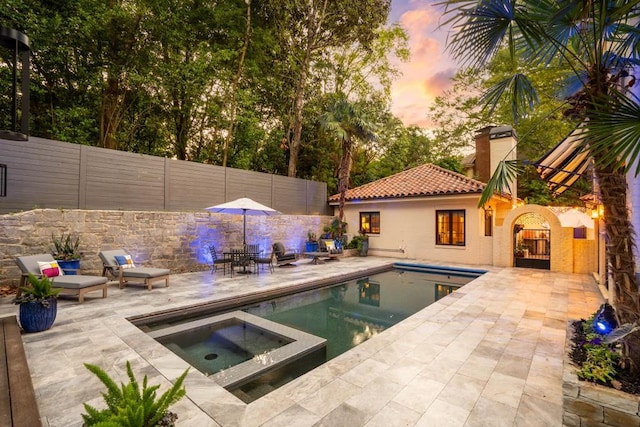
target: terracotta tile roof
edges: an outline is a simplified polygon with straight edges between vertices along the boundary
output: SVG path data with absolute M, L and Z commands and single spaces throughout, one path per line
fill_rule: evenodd
M 346 194 L 346 200 L 360 200 L 371 199 L 450 195 L 481 193 L 486 184 L 443 168 L 428 163 L 349 190 Z M 329 197 L 329 202 L 337 202 L 339 198 L 339 193 Z

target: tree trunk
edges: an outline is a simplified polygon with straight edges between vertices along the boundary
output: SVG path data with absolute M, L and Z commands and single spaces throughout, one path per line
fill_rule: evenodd
M 230 113 L 229 123 L 224 143 L 223 154 L 223 159 L 222 166 L 227 167 L 228 151 L 229 144 L 232 138 L 236 113 L 237 103 L 237 98 L 236 93 L 238 89 L 240 79 L 242 75 L 243 67 L 246 54 L 250 38 L 251 18 L 251 0 L 246 0 L 247 7 L 246 22 L 246 27 L 244 37 L 244 42 L 239 61 L 238 69 L 233 82 L 231 94 Z
M 115 137 L 115 133 L 117 128 L 118 103 L 119 93 L 119 82 L 117 78 L 109 77 L 107 81 L 107 87 L 103 95 L 101 117 L 101 126 L 100 145 L 105 148 L 113 149 L 117 149 L 117 142 Z
M 352 158 L 352 142 L 350 136 L 342 140 L 342 157 L 339 172 L 339 191 L 340 195 L 339 200 L 339 213 L 338 217 L 340 222 L 343 222 L 344 218 L 344 208 L 346 197 L 346 193 L 349 186 L 349 181 Z
M 289 147 L 290 151 L 289 155 L 288 176 L 291 177 L 296 177 L 297 173 L 297 164 L 301 141 L 303 111 L 304 89 L 306 85 L 307 71 L 309 64 L 311 53 L 309 49 L 305 53 L 305 58 L 300 70 L 296 87 L 294 106 L 294 116 L 293 135 Z
M 640 320 L 640 303 L 635 276 L 635 268 L 633 250 L 635 246 L 633 226 L 629 218 L 627 200 L 627 188 L 625 174 L 619 169 L 612 167 L 600 167 L 596 165 L 595 170 L 600 188 L 601 198 L 605 209 L 604 218 L 608 240 L 607 247 L 607 260 L 613 282 L 609 286 L 614 288 L 614 300 L 610 301 L 616 312 L 617 319 L 619 324 L 632 323 Z M 635 333 L 628 336 L 625 340 L 626 350 L 624 356 L 628 357 L 629 366 L 634 371 L 640 369 L 640 334 Z
M 314 51 L 318 49 L 317 38 L 321 31 L 326 15 L 328 0 L 323 0 L 320 8 L 316 9 L 313 0 L 307 4 L 309 8 L 306 12 L 307 16 L 307 24 L 308 34 L 302 63 L 300 67 L 296 89 L 294 104 L 294 117 L 293 136 L 290 145 L 290 151 L 288 171 L 288 177 L 297 177 L 297 168 L 298 158 L 301 142 L 302 123 L 304 103 L 304 93 L 312 56 Z

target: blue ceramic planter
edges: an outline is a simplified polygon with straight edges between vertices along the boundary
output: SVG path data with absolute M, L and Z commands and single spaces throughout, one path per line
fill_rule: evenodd
M 308 252 L 317 252 L 319 246 L 317 242 L 306 242 L 305 245 L 305 251 Z
M 64 272 L 65 275 L 77 275 L 78 272 L 80 268 L 80 259 L 76 259 L 78 260 L 57 260 L 57 262 L 60 267 Z
M 20 324 L 23 330 L 27 333 L 44 331 L 50 328 L 54 323 L 57 313 L 57 298 L 49 298 L 49 307 L 44 306 L 38 302 L 27 302 L 19 304 L 19 316 Z

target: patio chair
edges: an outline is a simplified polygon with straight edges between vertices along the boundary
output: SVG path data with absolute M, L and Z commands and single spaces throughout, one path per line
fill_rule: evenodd
M 273 246 L 273 252 L 276 259 L 276 264 L 279 266 L 286 266 L 284 265 L 290 266 L 298 260 L 298 253 L 292 250 L 286 251 L 283 244 L 280 242 L 274 242 L 272 248 Z
M 226 274 L 227 266 L 229 266 L 230 271 L 233 278 L 233 273 L 232 258 L 221 257 L 223 258 L 218 257 L 216 250 L 214 245 L 210 245 L 209 248 L 212 260 L 212 266 L 211 273 L 213 274 L 214 271 L 217 271 L 218 266 L 221 265 L 223 266 L 223 274 Z
M 169 283 L 170 269 L 159 268 L 136 267 L 132 261 L 131 256 L 121 249 L 109 250 L 99 252 L 99 256 L 103 263 L 103 276 L 111 275 L 115 279 L 119 280 L 119 289 L 129 284 L 144 284 L 150 292 L 154 283 L 158 281 L 165 281 L 165 286 L 168 287 Z
M 264 266 L 268 266 L 270 272 L 273 273 L 274 269 L 273 260 L 274 256 L 274 252 L 272 251 L 269 256 L 270 257 L 259 257 L 259 256 L 254 259 L 254 262 L 256 266 L 256 270 L 258 275 L 263 265 Z
M 61 268 L 59 267 L 51 254 L 38 254 L 34 255 L 22 256 L 17 257 L 15 261 L 22 273 L 19 284 L 18 295 L 21 295 L 21 288 L 28 284 L 28 273 L 41 277 L 46 269 L 46 275 L 52 279 L 53 286 L 57 288 L 62 288 L 61 294 L 66 294 L 77 295 L 79 303 L 84 303 L 84 295 L 89 292 L 101 290 L 103 299 L 107 297 L 108 281 L 106 277 L 76 274 L 77 275 L 64 275 Z

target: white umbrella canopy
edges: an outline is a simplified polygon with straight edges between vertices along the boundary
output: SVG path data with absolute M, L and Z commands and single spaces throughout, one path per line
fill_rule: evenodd
M 243 245 L 246 245 L 246 215 L 260 215 L 269 216 L 280 215 L 281 212 L 259 203 L 249 198 L 241 198 L 221 204 L 205 208 L 208 212 L 217 213 L 234 214 L 243 215 Z
M 579 228 L 582 227 L 590 228 L 594 228 L 594 222 L 592 218 L 588 215 L 578 210 L 574 209 L 570 209 L 557 215 L 560 221 L 562 226 L 565 227 Z

